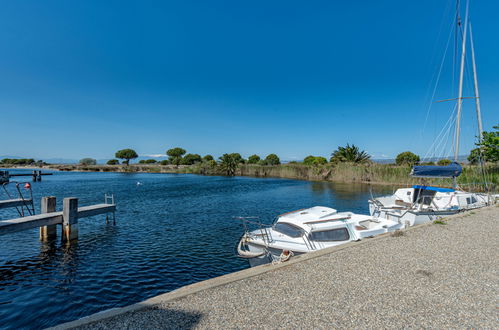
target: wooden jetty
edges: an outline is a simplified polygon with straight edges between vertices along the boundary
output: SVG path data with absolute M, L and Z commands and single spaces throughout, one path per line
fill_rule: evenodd
M 54 173 L 44 173 L 43 174 L 41 170 L 33 170 L 32 173 L 18 173 L 10 174 L 9 171 L 0 171 L 0 183 L 8 183 L 11 177 L 27 176 L 31 176 L 33 181 L 40 181 L 42 180 L 42 176 L 48 175 L 52 175 Z
M 33 201 L 31 199 L 27 199 L 17 198 L 19 199 L 0 200 L 0 209 L 5 208 L 24 206 L 27 204 L 29 204 Z
M 41 214 L 27 216 L 14 219 L 0 221 L 0 235 L 36 228 L 40 228 L 40 237 L 42 240 L 55 238 L 56 234 L 56 225 L 62 225 L 62 238 L 69 241 L 77 238 L 78 234 L 78 220 L 82 218 L 103 214 L 113 213 L 113 219 L 116 208 L 113 197 L 111 203 L 107 203 L 109 196 L 106 196 L 106 203 L 80 207 L 78 207 L 78 199 L 73 197 L 63 198 L 63 211 L 56 211 L 56 197 L 51 196 L 49 197 L 43 197 L 41 203 Z M 23 205 L 23 199 L 19 205 L 13 200 L 8 200 L 6 201 L 0 201 L 0 205 L 6 205 L 3 207 L 13 207 Z

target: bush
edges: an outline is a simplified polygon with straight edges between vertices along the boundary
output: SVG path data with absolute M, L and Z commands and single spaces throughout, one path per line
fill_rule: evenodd
M 1 164 L 6 164 L 23 165 L 31 165 L 37 163 L 34 159 L 15 159 L 5 158 L 0 161 Z M 40 162 L 42 161 L 37 161 Z
M 215 159 L 214 158 L 212 155 L 205 155 L 202 160 L 205 162 L 207 162 Z
M 231 156 L 234 160 L 235 161 L 239 164 L 244 164 L 246 162 L 244 158 L 238 153 L 232 153 L 230 154 Z
M 84 158 L 79 161 L 79 164 L 86 165 L 96 165 L 97 163 L 95 159 L 89 158 Z
M 447 159 L 440 159 L 437 163 L 437 165 L 442 166 L 446 166 L 451 164 L 452 162 L 451 160 Z
M 307 156 L 303 161 L 303 164 L 308 165 L 323 165 L 327 163 L 327 159 L 323 157 L 319 156 L 315 156 L 309 155 L 311 156 Z
M 170 164 L 169 160 L 163 160 L 159 163 L 162 165 L 169 165 Z
M 192 165 L 199 162 L 202 162 L 202 159 L 200 155 L 198 154 L 188 154 L 184 156 L 181 161 L 181 164 L 186 165 Z
M 275 154 L 269 154 L 265 159 L 265 164 L 270 165 L 278 165 L 280 164 L 280 160 L 278 156 Z
M 256 164 L 260 161 L 260 157 L 258 155 L 254 154 L 254 155 L 249 156 L 248 160 L 248 164 Z
M 108 160 L 106 164 L 109 165 L 118 165 L 119 163 L 120 162 L 116 159 L 112 159 Z
M 420 157 L 417 155 L 409 151 L 405 151 L 397 155 L 396 160 L 396 164 L 399 165 L 414 165 L 420 162 Z

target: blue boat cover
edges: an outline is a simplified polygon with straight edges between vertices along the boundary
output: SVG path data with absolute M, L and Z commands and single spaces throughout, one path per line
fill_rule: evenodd
M 415 177 L 456 177 L 460 175 L 462 171 L 461 165 L 455 162 L 454 162 L 449 165 L 445 166 L 413 166 L 412 170 L 411 175 Z
M 428 190 L 440 192 L 453 192 L 456 190 L 448 188 L 443 188 L 430 186 L 414 185 L 413 188 L 416 189 Z

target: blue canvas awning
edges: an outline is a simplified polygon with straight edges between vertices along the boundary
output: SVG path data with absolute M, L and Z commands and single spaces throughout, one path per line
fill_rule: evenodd
M 456 177 L 460 175 L 462 171 L 461 165 L 455 162 L 454 162 L 449 165 L 445 166 L 413 166 L 412 173 L 411 171 L 411 176 L 418 177 L 434 177 L 441 178 L 445 177 L 449 178 L 452 177 Z
M 430 186 L 414 185 L 413 188 L 415 189 L 428 190 L 440 192 L 453 192 L 456 190 L 448 188 L 443 188 Z

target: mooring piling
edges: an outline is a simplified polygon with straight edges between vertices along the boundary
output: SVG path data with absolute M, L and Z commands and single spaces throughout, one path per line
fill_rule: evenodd
M 48 196 L 46 197 L 42 197 L 41 202 L 41 214 L 56 212 L 56 197 L 52 196 Z M 49 225 L 40 227 L 40 240 L 45 241 L 55 239 L 57 235 L 56 230 L 57 230 L 56 225 Z
M 69 198 L 64 198 L 63 203 L 63 239 L 69 241 L 78 237 L 78 199 L 73 197 Z

